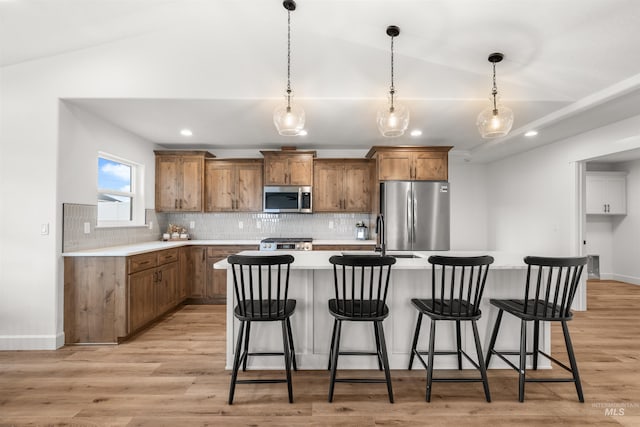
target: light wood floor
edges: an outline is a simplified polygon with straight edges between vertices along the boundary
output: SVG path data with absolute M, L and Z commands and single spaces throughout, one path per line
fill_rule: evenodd
M 224 306 L 184 306 L 130 342 L 115 346 L 73 346 L 54 351 L 0 352 L 0 425 L 59 425 L 168 426 L 203 425 L 230 426 L 251 425 L 262 426 L 331 425 L 349 426 L 450 425 L 532 426 L 543 425 L 595 426 L 610 425 L 639 426 L 640 417 L 640 287 L 620 282 L 589 282 L 589 311 L 576 313 L 570 327 L 584 387 L 585 403 L 578 403 L 573 384 L 550 384 L 528 383 L 525 403 L 517 402 L 517 373 L 511 370 L 490 370 L 489 375 L 493 403 L 485 403 L 480 384 L 435 384 L 431 404 L 424 401 L 425 371 L 392 371 L 396 403 L 389 405 L 384 384 L 337 384 L 334 404 L 327 403 L 328 373 L 324 371 L 301 371 L 294 374 L 295 404 L 287 404 L 285 384 L 238 385 L 234 406 L 226 405 L 230 373 L 224 370 L 225 345 Z M 561 329 L 553 327 L 553 348 L 557 356 L 563 348 Z M 605 412 L 617 407 L 617 416 Z M 251 375 L 258 377 L 266 374 L 253 371 Z M 565 373 L 557 368 L 552 374 Z

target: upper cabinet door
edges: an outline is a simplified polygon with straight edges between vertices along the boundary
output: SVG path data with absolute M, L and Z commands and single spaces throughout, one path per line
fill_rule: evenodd
M 214 161 L 206 161 L 205 180 L 205 209 L 209 212 L 217 212 L 232 211 L 234 208 L 235 186 L 235 168 L 232 163 Z
M 201 212 L 203 208 L 204 186 L 204 158 L 213 157 L 210 153 L 202 151 L 156 151 L 156 167 L 155 182 L 156 210 L 160 212 Z
M 180 164 L 181 184 L 181 195 L 179 203 L 180 211 L 197 212 L 202 212 L 204 165 L 204 159 L 201 157 L 183 157 Z
M 313 182 L 313 156 L 309 155 L 295 155 L 288 158 L 288 184 L 291 185 L 312 186 Z
M 386 152 L 378 154 L 378 178 L 380 181 L 391 180 L 412 180 L 412 162 L 411 153 L 405 152 Z
M 448 152 L 416 152 L 413 156 L 413 180 L 439 180 L 446 181 L 448 178 Z
M 264 185 L 287 185 L 288 163 L 287 158 L 278 156 L 269 156 L 265 157 L 264 172 Z
M 262 162 L 257 163 L 239 163 L 236 167 L 236 189 L 235 193 L 236 201 L 236 211 L 257 212 L 262 210 L 263 180 L 263 167 Z
M 156 175 L 155 202 L 157 211 L 173 211 L 178 209 L 178 196 L 180 189 L 180 185 L 178 177 L 178 158 L 170 156 L 158 156 L 156 159 Z
M 586 179 L 586 214 L 615 215 L 626 215 L 626 173 L 622 172 L 587 172 Z
M 290 150 L 292 151 L 261 151 L 264 157 L 264 185 L 288 185 L 309 186 L 313 185 L 313 159 L 315 156 L 315 151 L 307 151 L 301 152 Z
M 205 207 L 207 212 L 229 212 L 234 211 L 255 212 L 262 211 L 263 169 L 261 160 L 208 160 L 206 164 L 206 175 L 205 179 L 206 197 Z
M 371 209 L 371 165 L 370 161 L 359 161 L 355 162 L 344 162 L 344 193 L 343 210 L 350 212 L 369 212 Z
M 344 167 L 340 162 L 332 161 L 316 161 L 314 167 L 313 210 L 316 212 L 336 212 L 342 210 L 343 191 L 344 181 Z

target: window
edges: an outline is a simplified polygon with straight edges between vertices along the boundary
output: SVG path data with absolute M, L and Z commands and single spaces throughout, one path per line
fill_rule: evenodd
M 144 225 L 144 199 L 142 195 L 142 174 L 143 166 L 105 153 L 98 153 L 98 168 L 97 225 L 102 227 Z

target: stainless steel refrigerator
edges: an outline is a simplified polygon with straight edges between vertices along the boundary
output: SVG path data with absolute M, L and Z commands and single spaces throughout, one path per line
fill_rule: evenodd
M 380 212 L 384 215 L 386 244 L 386 250 L 450 250 L 450 202 L 449 183 L 445 181 L 386 181 L 380 184 Z

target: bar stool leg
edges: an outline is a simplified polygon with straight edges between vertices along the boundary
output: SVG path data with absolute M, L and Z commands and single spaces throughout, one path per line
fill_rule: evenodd
M 485 363 L 483 359 L 482 351 L 477 325 L 475 320 L 472 320 L 472 324 L 475 344 L 478 361 L 479 368 L 483 382 L 484 389 L 485 395 L 487 402 L 491 402 L 491 399 Z
M 244 356 L 243 355 L 242 371 L 246 371 L 248 356 L 248 349 L 250 333 L 251 322 L 247 320 L 246 325 L 246 329 L 244 341 L 244 348 L 243 352 Z
M 501 308 L 498 313 L 492 334 L 487 354 L 485 361 L 487 369 L 489 366 L 489 364 L 498 334 L 500 325 L 502 318 L 503 314 L 503 310 Z
M 373 326 L 376 344 L 377 359 L 379 368 L 379 371 L 383 369 L 381 358 L 381 350 L 380 339 L 377 326 L 375 322 L 374 322 Z
M 382 362 L 384 367 L 386 382 L 387 383 L 388 395 L 390 403 L 394 403 L 394 400 L 392 386 L 388 358 L 386 347 L 386 343 L 384 333 L 383 326 L 381 321 L 376 321 L 374 327 L 376 327 L 378 331 L 382 356 Z
M 290 352 L 289 348 L 290 344 L 288 340 L 288 331 L 286 319 L 281 322 L 282 330 L 283 348 L 286 376 L 288 391 L 289 403 L 293 403 L 293 395 L 291 377 L 291 361 Z
M 408 370 L 411 370 L 415 355 L 415 353 L 417 350 L 417 346 L 423 315 L 420 311 L 418 315 L 412 346 L 410 353 L 410 356 Z
M 233 402 L 234 395 L 236 382 L 237 377 L 240 363 L 240 357 L 242 346 L 243 337 L 245 322 L 241 320 L 240 325 L 238 332 L 237 342 L 235 351 L 233 368 L 232 373 L 228 402 L 231 405 Z
M 532 362 L 534 371 L 535 370 L 537 370 L 538 366 L 538 360 L 539 338 L 539 329 L 540 321 L 536 320 L 535 322 L 534 320 L 533 352 L 533 362 Z
M 564 336 L 571 367 L 572 372 L 578 397 L 580 402 L 584 403 L 583 393 L 576 360 L 575 357 L 571 340 L 569 333 L 568 326 L 566 321 L 562 321 L 563 332 Z
M 337 319 L 334 319 L 333 329 L 332 330 L 332 334 L 329 352 L 329 358 L 328 363 L 327 370 L 331 370 L 333 355 L 334 344 L 336 332 Z
M 461 333 L 460 320 L 456 321 L 456 339 L 457 349 L 458 369 L 462 371 L 462 363 L 461 342 Z
M 526 320 L 521 320 L 520 360 L 519 361 L 519 401 L 524 402 L 525 381 L 526 367 Z
M 336 375 L 337 366 L 339 353 L 339 348 L 341 332 L 342 321 L 337 319 L 336 325 L 333 344 L 332 345 L 333 349 L 331 365 L 331 374 L 328 401 L 332 402 L 333 398 Z
M 428 356 L 427 377 L 426 400 L 429 403 L 431 398 L 432 382 L 433 376 L 434 352 L 435 337 L 436 327 L 436 320 L 431 319 L 430 333 L 429 340 L 429 351 Z
M 288 334 L 288 339 L 290 348 L 290 352 L 292 360 L 293 368 L 294 371 L 297 371 L 297 364 L 296 360 L 294 344 L 293 340 L 292 331 L 290 320 L 290 318 L 287 318 L 286 321 L 287 330 Z

